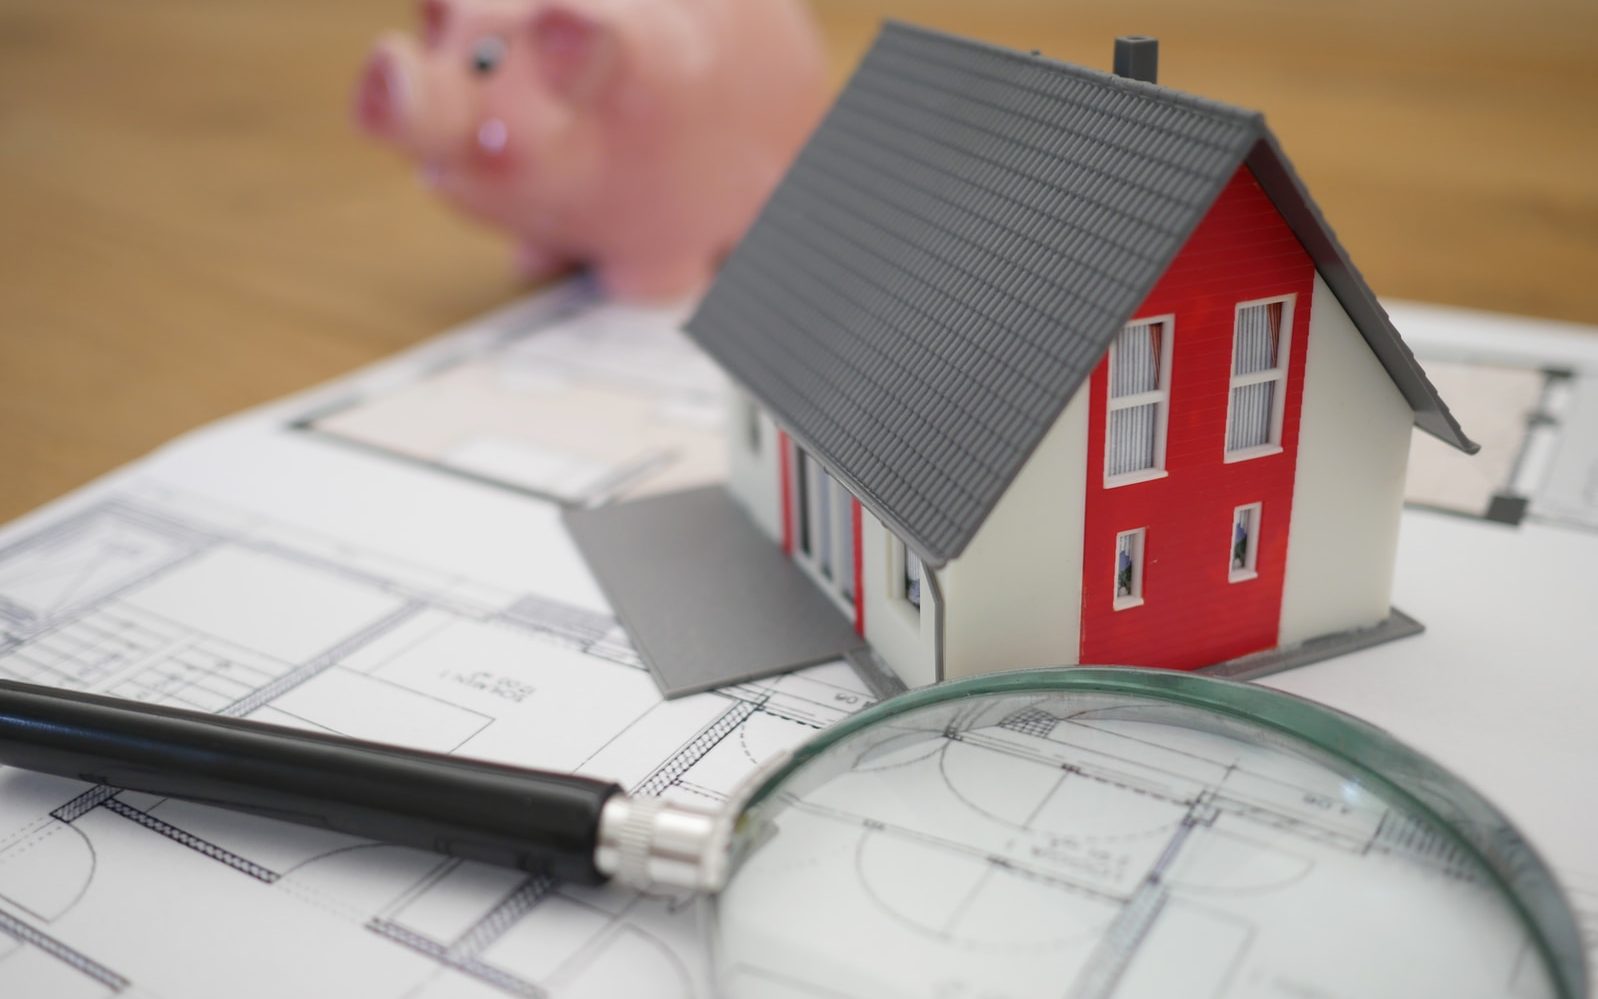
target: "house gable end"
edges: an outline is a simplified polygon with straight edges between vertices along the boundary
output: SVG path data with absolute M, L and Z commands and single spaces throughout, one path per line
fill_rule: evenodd
M 1162 371 L 1168 394 L 1163 428 L 1155 429 L 1165 445 L 1155 475 L 1111 475 L 1112 438 L 1136 456 L 1128 437 L 1148 434 L 1147 423 L 1114 425 L 1113 368 L 1148 358 L 1149 352 L 1107 359 L 1089 382 L 1082 553 L 1080 662 L 1194 668 L 1271 647 L 1276 643 L 1299 446 L 1299 417 L 1315 277 L 1313 260 L 1250 170 L 1243 165 L 1135 315 L 1165 320 Z M 1236 512 L 1251 506 L 1255 512 L 1249 532 L 1255 546 L 1238 576 L 1230 563 Z M 1269 333 L 1244 321 L 1245 310 L 1276 309 Z M 1253 400 L 1253 421 L 1241 416 L 1240 393 Z M 1240 389 L 1238 375 L 1267 376 L 1280 374 Z M 1122 540 L 1133 534 L 1136 542 L 1123 554 Z

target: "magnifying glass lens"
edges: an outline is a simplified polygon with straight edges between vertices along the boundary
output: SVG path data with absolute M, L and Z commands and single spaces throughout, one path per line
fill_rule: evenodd
M 715 969 L 722 994 L 741 996 L 1337 996 L 1552 996 L 1560 994 L 1544 941 L 1501 876 L 1428 806 L 1355 764 L 1266 724 L 1164 698 L 1117 692 L 1028 690 L 933 700 L 840 734 L 767 787 L 740 819 L 741 856 L 710 917 Z

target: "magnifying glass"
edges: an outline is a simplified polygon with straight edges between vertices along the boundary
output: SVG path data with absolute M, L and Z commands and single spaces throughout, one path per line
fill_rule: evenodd
M 713 981 L 722 996 L 1064 996 L 1463 996 L 1586 997 L 1581 930 L 1548 867 L 1496 807 L 1436 764 L 1362 721 L 1266 688 L 1188 674 L 1125 668 L 1069 668 L 998 673 L 909 692 L 853 716 L 758 772 L 723 811 L 626 796 L 613 784 L 421 753 L 170 709 L 0 682 L 0 762 L 251 811 L 568 878 L 698 891 Z

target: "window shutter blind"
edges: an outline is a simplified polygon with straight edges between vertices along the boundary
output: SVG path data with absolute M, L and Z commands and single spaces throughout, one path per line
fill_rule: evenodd
M 1233 378 L 1273 370 L 1278 367 L 1282 302 L 1243 307 L 1238 311 L 1234 337 Z M 1228 431 L 1227 450 L 1236 451 L 1271 444 L 1278 380 L 1270 379 L 1232 387 L 1231 420 Z
M 1131 323 L 1119 332 L 1112 347 L 1110 396 L 1112 403 L 1109 419 L 1107 473 L 1114 476 L 1151 468 L 1155 466 L 1160 402 L 1114 408 L 1113 400 L 1161 389 L 1162 324 L 1155 322 Z

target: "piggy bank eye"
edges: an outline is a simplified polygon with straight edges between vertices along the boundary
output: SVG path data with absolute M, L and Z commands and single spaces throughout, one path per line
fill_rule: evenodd
M 488 36 L 481 39 L 474 45 L 472 53 L 472 70 L 479 75 L 489 75 L 497 68 L 505 54 L 505 41 L 497 36 Z

